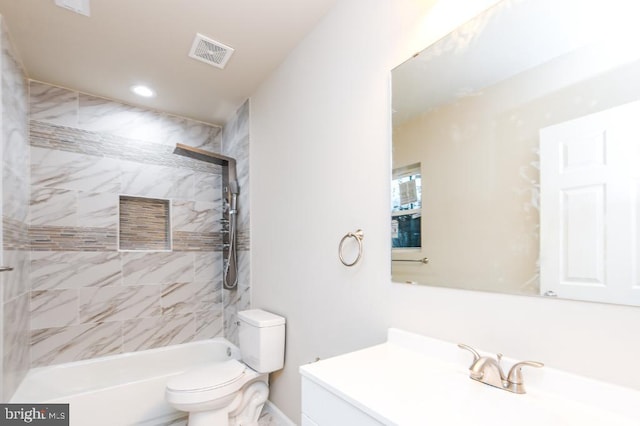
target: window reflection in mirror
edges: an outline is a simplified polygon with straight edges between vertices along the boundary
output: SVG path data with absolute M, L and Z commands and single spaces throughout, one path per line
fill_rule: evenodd
M 392 193 L 391 196 L 392 205 L 391 210 L 391 223 L 392 249 L 413 248 L 417 248 L 421 247 L 422 241 L 421 224 L 422 208 L 422 183 L 420 167 L 420 163 L 398 168 L 393 170 L 393 174 L 391 188 Z

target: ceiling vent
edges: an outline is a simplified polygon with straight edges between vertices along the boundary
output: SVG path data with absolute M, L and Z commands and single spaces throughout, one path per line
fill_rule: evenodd
M 193 42 L 189 56 L 193 58 L 222 69 L 226 64 L 230 57 L 233 53 L 234 49 L 221 43 L 208 38 L 198 33 L 197 33 Z
M 73 12 L 87 16 L 90 16 L 90 7 L 89 0 L 55 0 L 55 4 L 60 7 L 73 11 Z

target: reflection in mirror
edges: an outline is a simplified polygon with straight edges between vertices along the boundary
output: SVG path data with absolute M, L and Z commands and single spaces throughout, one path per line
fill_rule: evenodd
M 629 0 L 595 1 L 561 0 L 504 0 L 393 70 L 393 187 L 399 202 L 420 198 L 419 212 L 395 201 L 392 210 L 392 277 L 394 281 L 526 295 L 539 295 L 640 306 L 640 111 L 640 31 L 633 18 L 640 12 L 640 2 Z M 401 188 L 400 175 L 417 164 L 421 183 Z M 398 218 L 421 229 L 415 232 Z M 428 258 L 428 263 L 410 261 Z
M 392 247 L 395 249 L 410 248 L 416 249 L 421 247 L 421 177 L 420 164 L 418 163 L 393 170 L 391 187 L 392 213 L 391 225 L 392 229 Z

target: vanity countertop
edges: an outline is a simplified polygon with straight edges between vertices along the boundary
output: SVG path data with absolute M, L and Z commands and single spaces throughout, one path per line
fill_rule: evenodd
M 303 366 L 299 369 L 302 376 L 356 407 L 383 424 L 392 425 L 458 425 L 493 426 L 508 425 L 553 426 L 568 425 L 595 426 L 640 425 L 640 391 L 585 378 L 550 368 L 523 369 L 527 393 L 519 395 L 489 386 L 470 379 L 467 371 L 472 359 L 468 352 L 462 351 L 454 344 L 390 328 L 387 342 L 382 344 Z M 504 357 L 502 365 L 510 366 L 515 361 Z

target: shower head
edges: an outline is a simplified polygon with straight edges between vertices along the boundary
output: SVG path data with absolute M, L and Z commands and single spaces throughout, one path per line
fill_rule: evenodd
M 174 149 L 174 153 L 192 158 L 198 160 L 222 166 L 227 167 L 227 171 L 228 189 L 231 194 L 239 194 L 239 189 L 236 166 L 236 161 L 234 158 L 182 144 L 178 143 Z

